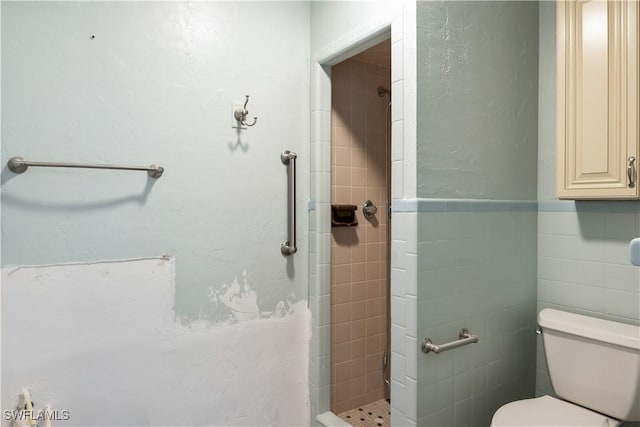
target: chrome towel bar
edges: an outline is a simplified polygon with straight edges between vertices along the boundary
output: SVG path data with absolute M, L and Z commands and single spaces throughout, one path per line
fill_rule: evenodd
M 288 166 L 288 239 L 281 244 L 281 253 L 285 256 L 291 255 L 297 252 L 296 241 L 296 163 L 297 153 L 287 150 L 281 154 L 281 160 L 284 165 Z
M 459 339 L 455 341 L 440 345 L 434 345 L 429 338 L 425 338 L 422 343 L 422 353 L 428 353 L 433 352 L 437 354 L 442 352 L 460 347 L 468 344 L 477 343 L 480 339 L 474 335 L 470 335 L 469 331 L 465 327 L 459 331 Z
M 69 163 L 45 162 L 40 162 L 28 161 L 21 157 L 12 157 L 7 163 L 9 170 L 17 174 L 20 174 L 24 172 L 30 167 L 47 167 L 70 168 L 104 169 L 121 170 L 146 171 L 151 178 L 160 178 L 164 172 L 164 168 L 156 165 L 152 165 L 148 167 L 115 165 L 95 164 Z

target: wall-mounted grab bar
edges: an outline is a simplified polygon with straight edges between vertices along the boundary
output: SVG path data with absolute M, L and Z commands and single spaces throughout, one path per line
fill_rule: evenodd
M 480 339 L 474 335 L 470 335 L 469 331 L 465 327 L 459 331 L 459 339 L 455 341 L 440 345 L 434 345 L 429 338 L 425 338 L 422 343 L 422 353 L 428 353 L 433 352 L 437 354 L 442 352 L 463 346 L 468 344 L 477 343 Z
M 281 253 L 286 256 L 292 255 L 297 252 L 296 241 L 296 169 L 295 165 L 297 156 L 298 155 L 294 152 L 287 150 L 281 154 L 281 160 L 284 165 L 288 166 L 288 239 L 281 244 Z
M 26 171 L 30 167 L 48 167 L 71 168 L 105 169 L 118 170 L 125 170 L 146 171 L 151 178 L 160 178 L 164 172 L 164 168 L 156 165 L 152 165 L 148 167 L 115 165 L 93 164 L 69 163 L 45 162 L 40 162 L 28 161 L 21 157 L 13 157 L 7 162 L 8 169 L 17 174 L 20 174 Z

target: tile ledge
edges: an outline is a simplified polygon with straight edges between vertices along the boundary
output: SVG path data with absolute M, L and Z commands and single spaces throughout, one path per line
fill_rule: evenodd
M 316 417 L 316 420 L 322 425 L 328 427 L 352 427 L 350 424 L 343 420 L 333 413 L 329 411 L 321 414 Z

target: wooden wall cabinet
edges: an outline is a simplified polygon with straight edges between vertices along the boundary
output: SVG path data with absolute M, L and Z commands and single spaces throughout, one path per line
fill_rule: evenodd
M 636 199 L 640 197 L 638 181 L 639 144 L 638 139 L 639 112 L 638 103 L 638 0 L 575 0 L 561 1 L 557 3 L 557 196 L 562 199 Z

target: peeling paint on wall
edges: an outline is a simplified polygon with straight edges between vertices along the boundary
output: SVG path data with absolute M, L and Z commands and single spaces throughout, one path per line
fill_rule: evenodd
M 208 299 L 209 303 L 200 319 L 207 319 L 214 323 L 222 322 L 231 323 L 235 323 L 258 318 L 282 317 L 288 314 L 293 314 L 297 299 L 294 293 L 290 293 L 287 298 L 276 303 L 270 311 L 261 307 L 256 285 L 252 279 L 251 274 L 244 270 L 239 281 L 237 275 L 230 284 L 223 284 L 218 287 L 209 286 L 208 291 Z
M 309 178 L 309 4 L 305 2 L 98 2 L 63 1 L 59 2 L 2 2 L 3 160 L 20 155 L 34 160 L 97 163 L 158 164 L 166 168 L 162 179 L 153 180 L 140 173 L 39 168 L 19 176 L 6 170 L 2 171 L 2 225 L 3 265 L 35 265 L 118 258 L 138 258 L 167 251 L 176 256 L 175 314 L 187 322 L 202 319 L 216 320 L 218 315 L 207 298 L 208 286 L 219 287 L 246 269 L 255 275 L 258 308 L 269 313 L 292 293 L 306 298 L 307 248 Z M 289 148 L 300 155 L 297 172 L 298 254 L 284 258 L 279 249 L 287 231 L 286 169 L 280 161 L 280 153 Z M 251 95 L 250 113 L 261 117 L 258 126 L 239 133 L 231 127 L 233 102 L 243 102 L 245 94 Z
M 258 297 L 248 273 L 212 291 L 219 303 L 234 309 L 235 323 L 217 324 L 208 319 L 192 321 L 186 326 L 177 321 L 173 307 L 175 302 L 174 259 L 159 258 L 127 261 L 7 268 L 2 269 L 2 410 L 13 409 L 23 388 L 28 387 L 38 409 L 48 404 L 54 410 L 69 410 L 70 420 L 57 423 L 64 426 L 265 425 L 309 425 L 308 364 L 311 315 L 304 301 L 292 304 L 284 302 L 271 313 L 256 311 Z

